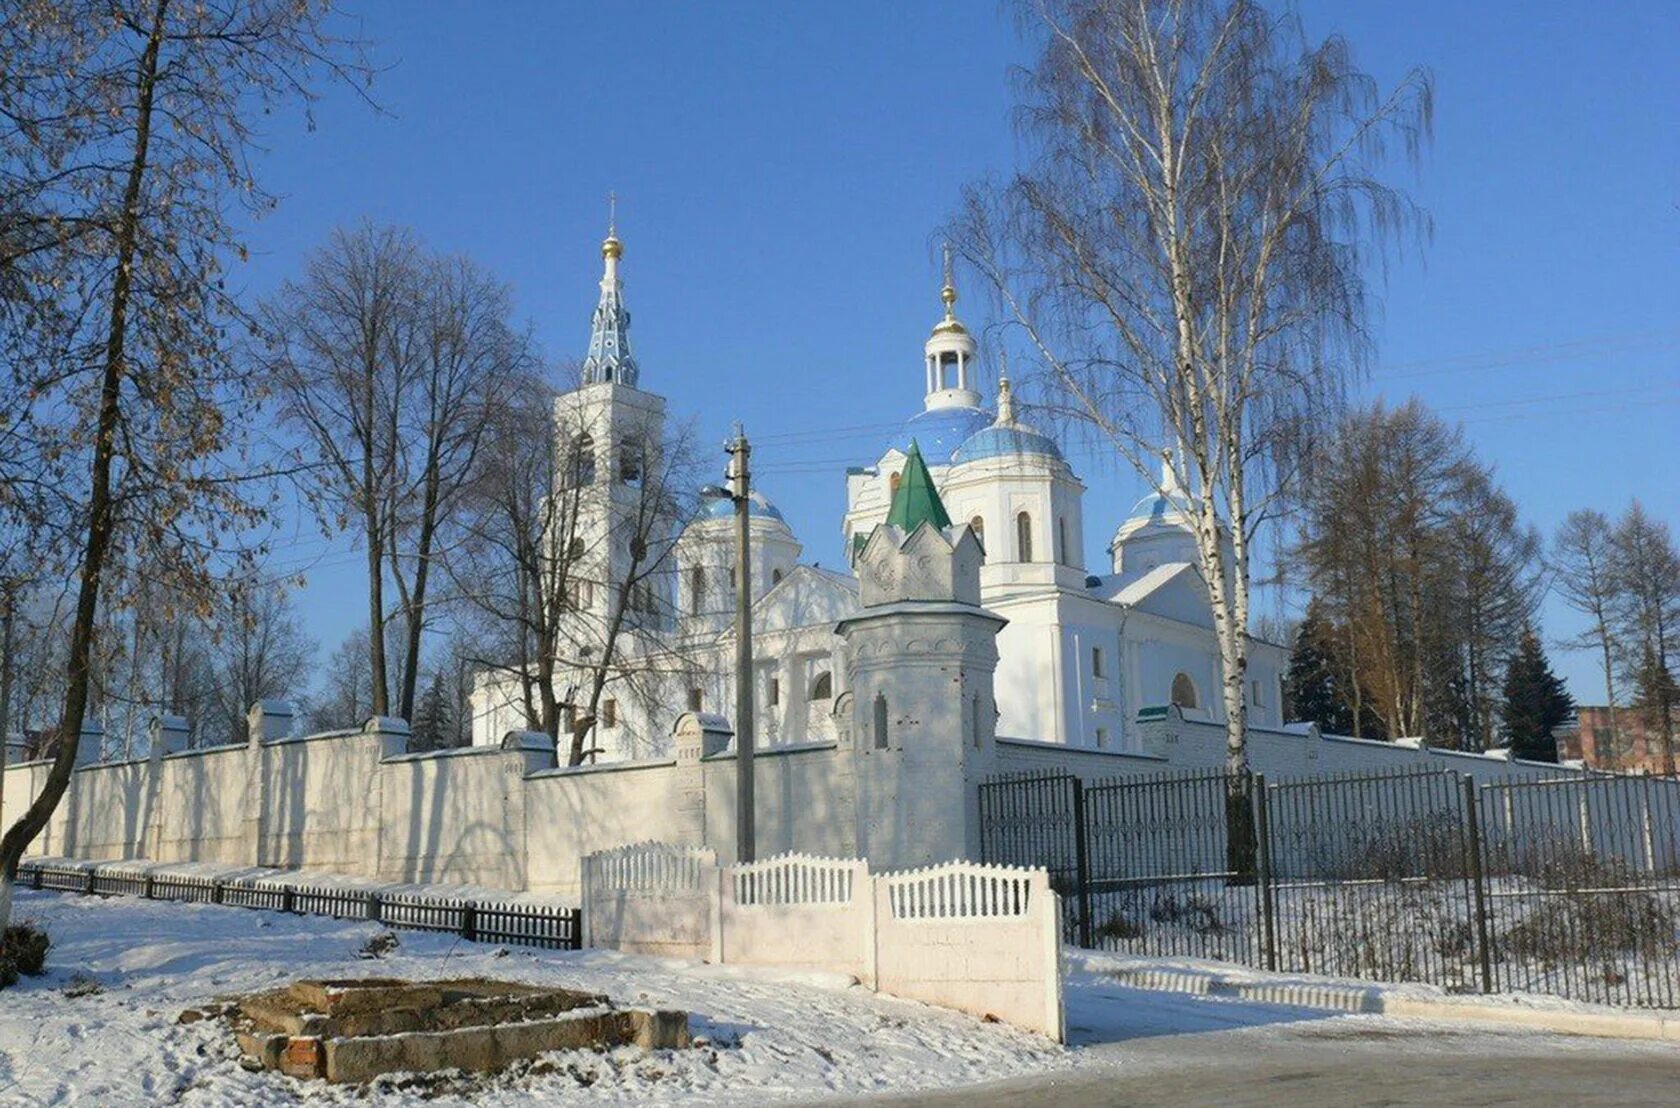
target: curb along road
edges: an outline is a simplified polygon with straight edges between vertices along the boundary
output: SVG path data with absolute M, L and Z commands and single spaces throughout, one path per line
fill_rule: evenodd
M 1124 985 L 1149 990 L 1179 992 L 1269 1004 L 1317 1008 L 1360 1014 L 1372 1014 L 1438 1020 L 1461 1020 L 1513 1026 L 1564 1034 L 1680 1042 L 1680 1014 L 1628 1013 L 1605 1010 L 1590 1011 L 1528 1007 L 1481 998 L 1441 999 L 1403 995 L 1380 987 L 1294 981 L 1262 981 L 1244 980 L 1201 972 L 1147 967 L 1107 969 L 1103 974 Z

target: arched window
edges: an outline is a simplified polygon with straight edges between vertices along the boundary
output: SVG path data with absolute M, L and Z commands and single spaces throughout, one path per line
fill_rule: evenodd
M 581 487 L 593 484 L 595 477 L 595 446 L 593 438 L 586 434 L 573 441 L 568 466 L 571 487 Z
M 1171 703 L 1183 709 L 1196 709 L 1198 705 L 1197 693 L 1194 683 L 1188 675 L 1181 672 L 1174 677 L 1171 687 Z
M 778 569 L 774 569 L 771 576 L 772 580 L 772 586 L 779 584 L 783 579 L 784 575 L 782 570 Z
M 705 595 L 705 574 L 703 568 L 697 566 L 690 569 L 689 592 L 689 611 L 691 615 L 699 615 L 703 610 Z
M 1068 565 L 1073 564 L 1069 556 L 1066 522 L 1065 517 L 1057 517 L 1057 541 L 1056 560 L 1059 564 Z
M 889 478 L 889 488 L 891 493 L 895 496 L 901 484 L 902 476 L 901 472 L 893 472 Z
M 627 485 L 638 486 L 642 480 L 644 467 L 642 443 L 638 438 L 628 438 L 623 441 L 620 451 L 619 477 L 621 482 Z
M 888 745 L 888 708 L 884 693 L 878 693 L 874 700 L 873 707 L 873 720 L 874 746 L 878 749 L 886 749 Z
M 648 552 L 646 541 L 639 535 L 634 535 L 629 541 L 629 553 L 633 563 L 639 565 L 647 558 Z
M 821 671 L 815 678 L 811 686 L 809 697 L 810 701 L 824 701 L 833 699 L 832 678 L 829 671 Z
M 1032 535 L 1030 514 L 1024 511 L 1018 514 L 1016 518 L 1017 562 L 1033 562 Z
M 981 541 L 982 546 L 984 546 L 984 520 L 982 516 L 977 514 L 970 519 L 969 524 L 977 539 Z
M 582 559 L 585 551 L 585 547 L 584 540 L 580 537 L 573 537 L 570 541 L 567 548 L 567 560 L 574 563 Z

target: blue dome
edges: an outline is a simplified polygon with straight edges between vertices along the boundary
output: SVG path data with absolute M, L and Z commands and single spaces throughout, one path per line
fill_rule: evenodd
M 912 440 L 916 441 L 930 465 L 946 465 L 956 449 L 971 436 L 992 423 L 994 414 L 984 409 L 965 407 L 947 407 L 922 411 L 906 422 L 889 446 L 907 454 Z
M 761 493 L 752 490 L 749 494 L 749 518 L 762 518 L 785 522 L 783 515 L 773 503 Z M 726 519 L 733 518 L 735 510 L 734 500 L 719 497 L 704 500 L 697 517 L 701 519 Z
M 1062 455 L 1054 441 L 1040 433 L 1025 427 L 992 425 L 979 430 L 963 442 L 952 457 L 953 463 L 971 462 L 990 458 L 1023 455 L 1038 455 L 1061 461 Z

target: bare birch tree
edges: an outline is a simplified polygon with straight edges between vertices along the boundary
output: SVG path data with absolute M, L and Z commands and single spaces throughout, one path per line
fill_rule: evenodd
M 1615 593 L 1611 521 L 1601 512 L 1591 508 L 1571 512 L 1554 537 L 1551 554 L 1551 585 L 1565 604 L 1588 619 L 1588 627 L 1562 645 L 1568 648 L 1596 650 L 1599 655 L 1609 722 L 1610 740 L 1610 768 L 1614 769 L 1623 752 L 1616 716 L 1617 703 L 1615 657 L 1619 649 L 1613 629 Z
M 6 85 L 5 126 L 32 119 L 21 165 L 50 167 L 53 177 L 26 196 L 25 242 L 45 309 L 24 315 L 37 328 L 12 372 L 28 383 L 29 409 L 7 417 L 18 441 L 31 443 L 65 526 L 64 547 L 76 579 L 57 727 L 59 746 L 42 790 L 0 841 L 0 923 L 7 922 L 18 860 L 52 815 L 69 783 L 90 698 L 107 573 L 112 565 L 138 565 L 184 609 L 204 608 L 220 552 L 254 521 L 251 502 L 226 469 L 240 442 L 227 413 L 248 400 L 226 336 L 244 316 L 224 292 L 224 265 L 240 252 L 226 208 L 233 202 L 268 204 L 246 159 L 253 139 L 249 118 L 278 104 L 307 100 L 314 75 L 360 70 L 357 48 L 332 36 L 321 5 L 282 0 L 28 0 L 0 14 L 0 40 L 21 52 L 7 62 L 32 76 L 21 86 Z M 8 174 L 16 174 L 18 142 L 8 141 Z M 19 262 L 8 255 L 6 278 L 17 278 Z
M 1343 38 L 1308 43 L 1297 23 L 1244 0 L 1024 0 L 1020 22 L 1041 53 L 1021 79 L 1023 132 L 1033 163 L 1003 187 L 971 189 L 955 237 L 1000 294 L 1009 319 L 1041 362 L 1052 391 L 1146 480 L 1159 487 L 1159 458 L 1168 449 L 1182 507 L 1193 517 L 1200 572 L 1209 592 L 1221 663 L 1228 766 L 1237 781 L 1248 773 L 1245 689 L 1251 560 L 1256 535 L 1291 490 L 1300 442 L 1331 419 L 1366 355 L 1366 263 L 1420 213 L 1377 176 L 1393 147 L 1414 159 L 1430 128 L 1432 94 L 1429 76 L 1414 70 L 1386 94 L 1356 66 Z
M 1659 737 L 1662 774 L 1675 776 L 1675 714 L 1680 708 L 1680 695 L 1676 688 L 1674 659 L 1680 650 L 1680 556 L 1667 525 L 1652 518 L 1636 500 L 1619 520 L 1612 533 L 1612 579 L 1614 583 L 1614 609 L 1622 631 L 1623 669 L 1634 686 L 1649 729 Z

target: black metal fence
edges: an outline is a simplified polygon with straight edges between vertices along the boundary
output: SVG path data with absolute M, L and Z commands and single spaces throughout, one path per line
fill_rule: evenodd
M 261 878 L 213 878 L 201 875 L 158 873 L 84 865 L 25 862 L 19 865 L 18 885 L 32 889 L 203 903 L 376 922 L 388 927 L 454 933 L 467 940 L 573 950 L 582 948 L 581 910 L 506 902 L 486 902 L 326 886 L 296 884 Z
M 1070 774 L 1019 775 L 988 780 L 979 789 L 983 861 L 1047 867 L 1066 904 L 1067 939 L 1084 946 L 1152 956 L 1192 956 L 1282 970 L 1377 980 L 1429 982 L 1456 991 L 1538 991 L 1622 1006 L 1680 1008 L 1680 783 L 1662 779 L 1582 774 L 1480 785 L 1458 772 L 1424 771 L 1268 781 L 1219 773 L 1169 774 L 1083 781 Z M 1257 850 L 1250 865 L 1228 847 L 1232 813 L 1245 813 Z

